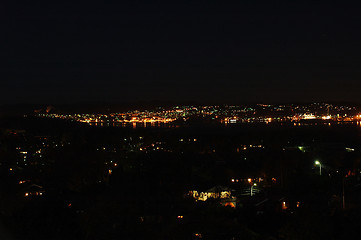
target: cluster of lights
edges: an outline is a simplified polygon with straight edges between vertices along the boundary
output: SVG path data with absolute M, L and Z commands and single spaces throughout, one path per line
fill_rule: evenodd
M 26 197 L 33 196 L 41 196 L 45 193 L 38 191 L 34 192 L 27 192 L 23 195 Z
M 176 106 L 169 109 L 161 108 L 157 108 L 153 110 L 137 110 L 120 113 L 102 114 L 54 114 L 48 113 L 42 114 L 38 114 L 39 117 L 58 118 L 71 120 L 90 124 L 131 123 L 136 124 L 141 123 L 145 124 L 166 123 L 170 123 L 178 119 L 187 120 L 191 117 L 195 116 L 202 117 L 210 117 L 215 120 L 226 124 L 254 122 L 263 122 L 267 123 L 274 122 L 283 122 L 292 121 L 296 122 L 302 120 L 314 120 L 352 121 L 361 120 L 361 114 L 355 114 L 356 109 L 354 107 L 340 106 L 323 103 L 313 103 L 308 105 L 276 105 L 258 104 L 255 106 L 216 106 Z

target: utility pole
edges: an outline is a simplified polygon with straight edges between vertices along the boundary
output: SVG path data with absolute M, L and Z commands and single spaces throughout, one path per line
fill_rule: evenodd
M 315 163 L 315 164 L 319 166 L 319 173 L 321 177 L 322 174 L 322 165 L 320 161 L 316 160 Z

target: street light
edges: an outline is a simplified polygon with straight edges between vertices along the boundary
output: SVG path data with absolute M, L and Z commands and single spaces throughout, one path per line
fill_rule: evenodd
M 320 163 L 317 159 L 315 162 L 315 165 L 319 165 L 319 171 L 321 177 L 322 171 L 322 166 L 321 161 Z
M 253 187 L 258 185 L 255 183 L 251 186 L 250 192 L 250 196 L 253 196 Z

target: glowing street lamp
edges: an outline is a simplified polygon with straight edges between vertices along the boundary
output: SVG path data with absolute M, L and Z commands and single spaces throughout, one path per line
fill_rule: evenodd
M 257 186 L 257 184 L 255 183 L 251 186 L 250 191 L 250 196 L 253 196 L 253 187 Z
M 322 165 L 320 161 L 316 160 L 315 163 L 315 165 L 319 165 L 319 171 L 321 177 L 322 171 Z

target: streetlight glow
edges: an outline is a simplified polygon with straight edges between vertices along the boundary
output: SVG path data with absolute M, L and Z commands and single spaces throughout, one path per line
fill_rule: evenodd
M 316 160 L 315 163 L 315 165 L 319 165 L 319 171 L 321 177 L 322 174 L 322 165 L 320 161 Z

